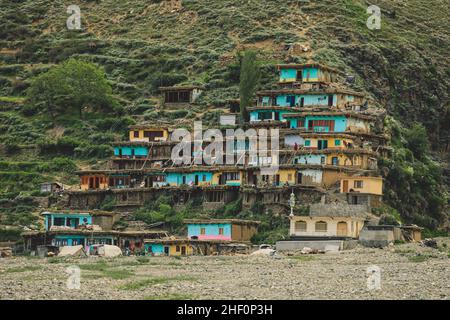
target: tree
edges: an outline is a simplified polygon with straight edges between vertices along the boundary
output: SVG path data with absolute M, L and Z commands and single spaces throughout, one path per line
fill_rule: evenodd
M 256 56 L 256 52 L 252 51 L 245 51 L 241 62 L 240 79 L 239 91 L 240 93 L 240 108 L 242 121 L 247 119 L 247 108 L 251 107 L 256 88 L 260 78 L 260 72 L 259 67 L 257 63 Z
M 405 138 L 407 142 L 406 146 L 412 151 L 414 155 L 417 159 L 424 160 L 429 153 L 430 145 L 425 127 L 419 123 L 415 123 L 411 128 L 406 130 L 405 134 Z
M 44 111 L 48 112 L 53 118 L 57 115 L 68 110 L 76 110 L 81 118 L 84 109 L 90 107 L 96 111 L 108 110 L 114 107 L 115 103 L 112 97 L 112 90 L 102 69 L 94 64 L 74 59 L 70 59 L 65 62 L 36 77 L 33 81 L 27 93 L 29 103 L 44 107 Z

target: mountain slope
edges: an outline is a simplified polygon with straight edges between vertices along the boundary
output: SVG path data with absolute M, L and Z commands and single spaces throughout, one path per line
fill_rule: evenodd
M 449 136 L 449 37 L 447 22 L 450 11 L 447 1 L 404 0 L 366 1 L 354 0 L 293 1 L 184 0 L 180 6 L 178 1 L 150 1 L 144 0 L 122 1 L 75 1 L 81 9 L 83 31 L 66 31 L 67 6 L 74 2 L 56 1 L 1 0 L 0 27 L 0 129 L 0 144 L 4 144 L 3 166 L 0 173 L 5 182 L 1 188 L 5 199 L 13 199 L 21 190 L 32 192 L 40 181 L 53 178 L 62 178 L 74 183 L 73 165 L 88 165 L 109 157 L 109 142 L 124 137 L 127 124 L 144 120 L 177 123 L 198 118 L 212 124 L 228 99 L 238 98 L 239 67 L 236 54 L 246 48 L 258 49 L 263 75 L 260 88 L 269 88 L 274 79 L 274 64 L 281 61 L 304 62 L 310 60 L 330 65 L 356 77 L 355 89 L 365 91 L 375 103 L 386 108 L 392 119 L 386 126 L 394 135 L 394 158 L 383 163 L 387 189 L 386 202 L 398 210 L 404 219 L 435 227 L 448 219 L 447 197 L 439 168 L 433 160 L 444 161 L 444 166 L 448 166 Z M 122 109 L 117 115 L 92 115 L 84 120 L 70 114 L 53 123 L 34 106 L 24 105 L 25 91 L 33 77 L 70 57 L 76 57 L 103 65 Z M 167 111 L 160 108 L 157 86 L 197 82 L 208 89 L 198 106 L 190 110 Z M 411 151 L 413 140 L 407 131 L 416 121 L 425 125 L 433 153 L 422 155 Z M 368 30 L 366 7 L 376 3 L 382 10 L 382 30 Z M 285 44 L 298 43 L 305 49 L 290 57 Z M 39 165 L 34 169 L 30 161 Z M 54 156 L 60 158 L 55 164 Z

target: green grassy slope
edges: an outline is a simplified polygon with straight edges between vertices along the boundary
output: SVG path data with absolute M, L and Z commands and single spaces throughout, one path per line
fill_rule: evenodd
M 429 153 L 422 155 L 420 150 L 414 152 L 414 141 L 406 129 L 416 120 L 425 126 L 435 159 L 446 159 L 449 130 L 449 41 L 448 24 L 449 8 L 446 1 L 406 0 L 365 1 L 249 0 L 184 0 L 180 9 L 168 8 L 167 1 L 129 0 L 120 1 L 108 0 L 96 1 L 0 0 L 2 9 L 0 13 L 0 143 L 2 164 L 0 168 L 2 199 L 14 198 L 18 193 L 29 194 L 36 190 L 37 183 L 56 177 L 72 183 L 74 165 L 85 166 L 107 158 L 111 151 L 108 143 L 126 137 L 126 125 L 144 120 L 158 120 L 173 123 L 197 118 L 212 123 L 221 111 L 227 99 L 238 97 L 239 68 L 235 54 L 246 48 L 258 49 L 264 75 L 260 87 L 268 89 L 275 78 L 274 63 L 285 61 L 287 55 L 283 48 L 284 43 L 300 43 L 309 49 L 290 61 L 302 62 L 312 59 L 357 76 L 355 88 L 364 91 L 394 118 L 387 125 L 394 135 L 395 157 L 382 163 L 387 187 L 386 202 L 398 210 L 405 220 L 414 221 L 434 227 L 447 218 L 445 189 L 439 167 L 435 165 Z M 23 99 L 31 78 L 70 57 L 76 57 L 97 63 L 104 67 L 122 108 L 117 114 L 103 115 L 90 114 L 83 119 L 68 114 L 53 122 L 35 106 L 26 106 Z M 208 89 L 197 107 L 189 110 L 162 110 L 155 90 L 158 86 L 198 82 Z M 83 31 L 66 31 L 66 6 L 76 3 L 81 7 Z M 366 7 L 377 3 L 382 9 L 382 29 L 370 31 L 366 26 Z

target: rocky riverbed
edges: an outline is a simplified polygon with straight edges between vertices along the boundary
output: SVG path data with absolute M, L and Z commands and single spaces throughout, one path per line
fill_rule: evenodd
M 0 259 L 0 299 L 450 299 L 450 263 L 447 238 L 436 249 L 412 244 L 395 245 L 384 249 L 374 249 L 358 247 L 352 250 L 335 253 L 303 255 L 290 255 L 282 254 L 277 257 L 233 256 L 195 256 L 178 258 L 168 257 L 123 257 L 111 259 L 99 258 L 47 258 L 17 257 Z M 367 284 L 368 275 L 367 268 L 371 266 L 377 266 L 381 269 L 380 290 L 369 290 Z M 80 288 L 68 289 L 67 281 L 70 276 L 66 269 L 71 266 L 80 267 Z

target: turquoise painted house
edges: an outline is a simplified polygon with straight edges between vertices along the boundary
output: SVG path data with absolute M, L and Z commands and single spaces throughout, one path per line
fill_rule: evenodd
M 326 157 L 323 155 L 316 155 L 310 154 L 312 155 L 304 155 L 298 156 L 293 159 L 293 164 L 316 165 L 322 165 L 326 164 Z
M 42 214 L 45 220 L 45 231 L 57 231 L 57 232 L 51 242 L 52 246 L 74 246 L 78 245 L 89 246 L 95 244 L 112 244 L 116 243 L 114 235 L 99 235 L 85 234 L 77 228 L 84 225 L 89 226 L 93 224 L 93 218 L 91 214 L 86 212 L 73 212 L 69 213 L 63 212 L 43 212 Z M 65 229 L 56 229 L 51 227 L 62 227 Z
M 114 149 L 114 156 L 119 157 L 146 157 L 148 153 L 148 148 L 143 146 L 115 146 Z
M 311 115 L 301 116 L 293 114 L 289 116 L 289 128 L 302 128 L 314 131 L 315 132 L 345 132 L 347 128 L 347 118 L 343 115 L 327 116 Z
M 265 121 L 286 121 L 285 117 L 283 117 L 287 114 L 294 112 L 295 111 L 277 110 L 273 109 L 273 110 L 268 109 L 266 110 L 255 110 L 250 112 L 250 122 Z
M 86 251 L 89 252 L 90 250 L 90 246 L 98 244 L 104 244 L 113 245 L 117 244 L 116 237 L 111 235 L 97 236 L 71 234 L 61 235 L 59 234 L 52 239 L 52 245 L 60 247 L 63 246 L 72 246 L 81 245 L 85 246 Z
M 298 108 L 312 106 L 325 106 L 336 107 L 338 102 L 337 94 L 327 94 L 323 93 L 311 94 L 299 94 L 291 93 L 293 94 L 279 93 L 275 92 L 271 95 L 261 94 L 258 101 L 258 106 L 268 106 L 291 107 L 296 107 Z M 351 97 L 348 101 L 353 100 Z
M 145 252 L 148 254 L 157 255 L 155 256 L 159 255 L 168 254 L 165 252 L 164 245 L 161 243 L 150 243 L 146 242 L 144 245 L 145 249 Z M 167 249 L 165 250 L 167 251 Z
M 205 240 L 212 241 L 210 240 L 233 241 L 250 241 L 251 237 L 256 234 L 259 221 L 255 221 L 235 219 L 190 219 L 183 221 L 187 226 L 188 238 L 191 239 Z
M 187 225 L 188 231 L 188 237 L 191 238 L 195 237 L 200 240 L 231 240 L 231 223 L 192 223 Z
M 80 213 L 48 212 L 43 212 L 42 214 L 45 220 L 45 230 L 48 231 L 53 226 L 60 226 L 72 228 L 74 229 L 81 225 L 92 225 L 92 217 L 89 213 L 85 213 L 81 212 Z
M 184 173 L 176 172 L 171 172 L 167 173 L 167 178 L 165 182 L 172 186 L 191 185 L 211 185 L 213 178 L 213 172 L 204 172 L 200 171 L 198 172 L 188 172 Z
M 280 77 L 279 80 L 280 83 L 303 82 L 303 83 L 316 82 L 334 82 L 337 71 L 338 70 L 316 63 L 310 63 L 306 64 L 287 64 L 277 65 L 279 72 Z

